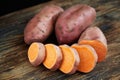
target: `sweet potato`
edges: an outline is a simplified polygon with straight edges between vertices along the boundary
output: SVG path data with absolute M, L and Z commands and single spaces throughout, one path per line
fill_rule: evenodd
M 59 14 L 63 12 L 63 9 L 61 7 L 54 5 L 48 5 L 50 6 L 45 6 L 45 7 L 41 9 L 41 11 L 32 18 L 28 23 L 24 30 L 24 39 L 25 43 L 30 44 L 33 42 L 42 42 L 46 40 L 53 30 L 54 26 L 54 25 Z
M 59 68 L 62 61 L 62 55 L 61 51 L 59 47 L 53 44 L 47 44 L 45 45 L 46 51 L 46 57 L 43 63 L 44 66 L 49 69 L 53 70 L 57 70 Z
M 97 27 L 90 27 L 86 29 L 81 35 L 78 41 L 78 44 L 85 44 L 90 45 L 96 50 L 98 57 L 98 62 L 100 62 L 104 60 L 107 53 L 107 41 L 102 31 Z
M 82 72 L 87 73 L 93 70 L 96 64 L 97 60 L 97 56 L 96 52 L 91 46 L 87 45 L 83 45 L 73 44 L 71 47 L 76 49 L 78 53 L 80 58 L 80 62 L 78 67 L 78 71 Z
M 75 73 L 79 64 L 80 60 L 79 56 L 76 50 L 75 49 L 70 47 L 66 45 L 61 45 L 60 47 L 63 55 L 63 59 L 62 63 L 60 67 L 60 71 L 62 71 L 62 72 L 67 74 L 71 74 Z
M 30 62 L 33 66 L 37 66 L 41 64 L 45 58 L 45 46 L 41 43 L 35 42 L 31 44 L 28 50 L 28 57 Z
M 107 41 L 104 34 L 103 33 L 98 27 L 90 27 L 86 29 L 81 35 L 78 41 L 79 42 L 82 40 L 98 40 L 102 42 L 106 47 L 107 49 Z
M 107 52 L 107 48 L 106 47 L 101 41 L 95 40 L 81 40 L 81 41 L 77 43 L 79 44 L 83 44 L 81 45 L 85 44 L 83 45 L 88 45 L 92 46 L 95 50 L 98 56 L 98 62 L 100 62 L 104 60 L 106 56 Z
M 96 13 L 95 9 L 87 5 L 83 4 L 78 4 L 76 5 L 71 7 L 65 11 L 58 17 L 55 27 L 55 31 L 58 42 L 58 43 L 62 44 L 66 43 L 67 44 L 72 43 L 77 40 L 78 40 L 79 37 L 82 31 L 86 29 L 86 28 L 92 24 L 96 17 Z

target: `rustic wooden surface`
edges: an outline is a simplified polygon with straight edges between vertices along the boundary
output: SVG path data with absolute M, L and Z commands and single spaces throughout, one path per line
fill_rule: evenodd
M 1 16 L 0 19 L 0 80 L 46 80 L 79 80 L 120 80 L 120 1 L 118 0 L 54 0 L 56 1 L 52 1 L 42 4 L 40 4 L 36 6 L 26 9 L 8 14 L 9 15 Z M 27 23 L 44 5 L 55 4 L 62 6 L 65 9 L 73 5 L 78 4 L 78 3 L 82 3 L 87 4 L 92 6 L 96 9 L 97 13 L 97 18 L 94 24 L 93 25 L 99 26 L 105 34 L 106 37 L 108 41 L 108 53 L 105 61 L 102 62 L 96 65 L 95 69 L 91 72 L 87 74 L 86 74 L 79 72 L 74 73 L 76 74 L 68 75 L 64 74 L 58 70 L 56 71 L 51 71 L 47 69 L 42 65 L 41 65 L 38 67 L 33 67 L 29 62 L 27 57 L 27 53 L 28 45 L 25 44 L 23 40 L 23 32 L 24 28 Z M 48 37 L 48 42 L 54 42 L 54 37 L 50 37 L 49 39 Z

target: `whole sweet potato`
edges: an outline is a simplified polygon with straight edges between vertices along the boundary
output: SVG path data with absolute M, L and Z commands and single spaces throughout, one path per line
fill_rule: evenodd
M 92 24 L 96 17 L 96 13 L 95 9 L 87 5 L 83 4 L 78 4 L 76 5 L 71 7 L 65 11 L 58 17 L 55 28 L 56 35 L 57 39 L 60 44 L 66 43 L 68 43 L 66 44 L 71 43 L 77 40 L 79 37 L 82 31 L 86 29 L 86 28 Z
M 25 28 L 24 33 L 24 39 L 25 43 L 30 44 L 33 42 L 42 42 L 46 40 L 49 35 L 50 35 L 52 31 L 57 18 L 59 14 L 63 12 L 63 9 L 61 7 L 54 5 L 48 5 L 50 6 L 46 6 L 37 14 L 30 20 Z

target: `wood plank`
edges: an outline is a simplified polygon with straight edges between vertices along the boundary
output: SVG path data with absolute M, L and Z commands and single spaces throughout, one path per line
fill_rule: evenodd
M 9 15 L 1 16 L 0 19 L 0 80 L 10 80 L 8 79 L 15 80 L 19 80 L 17 79 L 24 80 L 38 79 L 51 80 L 64 80 L 62 79 L 69 80 L 75 80 L 79 79 L 84 80 L 91 80 L 89 79 L 96 80 L 110 80 L 108 79 L 115 80 L 120 80 L 120 34 L 120 5 L 119 7 L 120 1 L 118 0 L 54 0 L 49 2 L 37 5 L 33 7 L 22 10 L 8 14 Z M 87 4 L 94 7 L 95 8 L 97 12 L 97 16 L 96 20 L 93 25 L 100 27 L 105 34 L 106 37 L 108 41 L 108 52 L 106 60 L 100 63 L 98 63 L 93 71 L 87 74 L 86 74 L 79 72 L 74 73 L 76 74 L 68 75 L 64 74 L 58 70 L 56 71 L 51 71 L 47 69 L 42 65 L 41 65 L 38 67 L 33 67 L 29 62 L 27 56 L 27 50 L 29 46 L 24 43 L 23 36 L 23 32 L 24 28 L 29 20 L 38 12 L 39 12 L 42 7 L 46 5 L 53 4 L 59 5 L 66 9 L 71 6 L 79 3 L 82 4 L 82 3 Z M 52 40 L 55 38 L 53 35 L 51 35 L 46 42 L 56 42 Z

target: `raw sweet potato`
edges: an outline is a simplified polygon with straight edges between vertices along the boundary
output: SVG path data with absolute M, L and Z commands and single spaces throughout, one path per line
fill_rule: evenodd
M 33 66 L 37 66 L 41 64 L 45 58 L 45 46 L 41 43 L 35 42 L 31 44 L 28 50 L 28 57 L 30 62 Z
M 90 27 L 86 29 L 81 35 L 78 41 L 78 44 L 85 44 L 90 45 L 96 50 L 98 57 L 98 62 L 100 62 L 104 60 L 107 53 L 107 41 L 102 31 L 97 27 Z
M 63 59 L 62 63 L 60 67 L 60 71 L 62 71 L 62 72 L 67 74 L 71 74 L 75 73 L 79 64 L 80 60 L 79 56 L 76 50 L 75 49 L 70 47 L 66 45 L 61 45 L 60 47 L 63 55 Z
M 62 55 L 61 51 L 59 47 L 53 44 L 47 44 L 45 45 L 46 51 L 46 57 L 43 63 L 44 66 L 49 69 L 54 70 L 58 69 L 59 68 L 62 61 Z
M 95 40 L 81 40 L 81 41 L 77 43 L 79 44 L 83 44 L 81 45 L 85 44 L 83 45 L 88 45 L 92 46 L 95 50 L 98 56 L 98 62 L 100 62 L 104 60 L 106 56 L 107 52 L 107 48 L 106 47 L 101 41 Z
M 86 29 L 81 35 L 78 41 L 79 42 L 82 40 L 98 40 L 101 41 L 107 48 L 107 41 L 104 34 L 103 33 L 98 27 L 90 27 Z
M 25 43 L 30 44 L 33 42 L 42 42 L 46 40 L 53 30 L 54 26 L 54 25 L 59 14 L 63 12 L 63 9 L 61 7 L 54 5 L 48 5 L 50 6 L 46 6 L 37 14 L 30 20 L 25 28 L 24 33 L 24 39 Z
M 78 71 L 82 72 L 87 73 L 93 70 L 96 64 L 98 56 L 97 55 L 95 50 L 93 50 L 95 49 L 88 45 L 82 45 L 74 44 L 70 47 L 72 47 L 76 49 L 78 53 L 80 58 L 80 62 L 78 67 Z
M 86 28 L 92 24 L 96 17 L 96 13 L 95 9 L 87 5 L 83 4 L 78 4 L 76 5 L 71 7 L 65 11 L 58 17 L 55 27 L 55 31 L 57 39 L 60 44 L 67 43 L 65 44 L 71 43 L 77 40 L 79 37 L 82 31 L 86 29 Z

